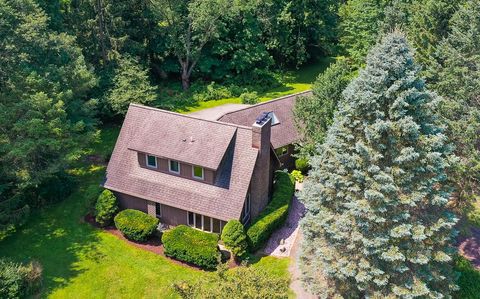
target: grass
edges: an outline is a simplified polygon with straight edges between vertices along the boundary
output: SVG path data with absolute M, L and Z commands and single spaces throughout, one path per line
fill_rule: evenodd
M 332 58 L 324 58 L 314 63 L 304 66 L 298 70 L 283 73 L 280 79 L 282 83 L 279 87 L 273 88 L 263 92 L 258 92 L 261 102 L 266 101 L 283 96 L 304 91 L 309 90 L 319 73 L 326 69 L 330 63 L 335 60 Z M 233 97 L 207 101 L 201 101 L 197 102 L 192 99 L 192 95 L 186 95 L 178 90 L 176 91 L 171 90 L 172 93 L 179 93 L 176 100 L 171 96 L 164 94 L 161 97 L 161 101 L 166 101 L 169 103 L 157 104 L 162 108 L 173 110 L 182 113 L 189 113 L 226 104 L 241 104 L 241 101 L 239 97 Z M 175 87 L 179 88 L 179 85 L 175 83 Z
M 205 279 L 214 273 L 183 267 L 166 258 L 135 247 L 102 230 L 96 229 L 83 221 L 83 216 L 87 213 L 102 190 L 99 184 L 103 179 L 106 166 L 93 164 L 97 162 L 81 162 L 69 172 L 77 178 L 78 185 L 75 191 L 63 201 L 46 208 L 33 212 L 27 223 L 13 234 L 0 242 L 0 256 L 5 256 L 20 262 L 38 260 L 44 268 L 44 282 L 41 297 L 58 298 L 177 298 L 172 288 L 173 283 L 181 280 L 191 282 Z M 259 94 L 261 102 L 290 94 L 308 90 L 318 74 L 328 66 L 332 59 L 326 59 L 285 75 L 281 86 Z M 99 141 L 88 150 L 88 154 L 106 158 L 110 156 L 119 132 L 119 126 L 104 126 L 100 132 Z M 265 269 L 272 275 L 288 277 L 289 258 L 280 259 L 268 256 L 251 258 L 252 266 Z M 226 98 L 224 99 L 193 103 L 175 103 L 169 108 L 178 112 L 187 113 L 230 103 L 240 103 L 240 98 Z M 289 298 L 295 297 L 290 290 Z
M 460 275 L 458 282 L 460 289 L 455 297 L 463 299 L 475 299 L 479 298 L 480 294 L 480 271 L 476 270 L 472 265 L 470 261 L 463 257 L 458 256 L 455 261 L 455 269 Z
M 59 298 L 178 298 L 171 286 L 176 281 L 182 280 L 194 282 L 214 274 L 212 273 L 184 267 L 174 263 L 168 259 L 135 247 L 102 230 L 96 229 L 84 222 L 82 218 L 88 211 L 102 189 L 99 185 L 104 176 L 105 167 L 83 162 L 70 172 L 80 181 L 76 191 L 63 201 L 33 213 L 26 225 L 0 243 L 0 256 L 6 256 L 22 262 L 34 259 L 40 261 L 44 269 L 44 284 L 41 297 Z M 101 131 L 100 140 L 90 151 L 105 158 L 110 154 L 119 131 L 117 127 L 106 127 Z M 274 275 L 288 275 L 288 260 L 266 257 L 256 261 L 255 266 L 267 269 Z

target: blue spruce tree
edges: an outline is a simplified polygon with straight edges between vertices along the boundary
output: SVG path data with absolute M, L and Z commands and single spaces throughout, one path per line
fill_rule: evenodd
M 436 114 L 439 97 L 427 90 L 424 82 L 418 75 L 419 70 L 414 62 L 412 53 L 404 35 L 393 31 L 369 52 L 366 68 L 348 86 L 344 92 L 344 100 L 328 133 L 325 143 L 319 147 L 319 154 L 310 161 L 313 167 L 300 198 L 306 205 L 307 213 L 301 224 L 304 237 L 300 259 L 304 283 L 314 293 L 324 297 L 365 298 L 448 298 L 456 288 L 455 277 L 451 264 L 453 249 L 450 243 L 454 233 L 455 217 L 446 207 L 450 197 L 450 190 L 446 183 L 446 173 L 452 157 L 452 149 L 447 140 Z

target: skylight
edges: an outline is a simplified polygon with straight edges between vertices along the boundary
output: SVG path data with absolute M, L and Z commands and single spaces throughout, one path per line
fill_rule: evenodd
M 272 122 L 271 124 L 272 126 L 280 123 L 280 121 L 277 117 L 273 111 L 269 112 L 268 111 L 268 116 L 272 118 Z

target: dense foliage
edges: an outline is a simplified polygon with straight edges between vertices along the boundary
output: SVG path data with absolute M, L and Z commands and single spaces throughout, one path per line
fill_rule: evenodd
M 244 256 L 247 252 L 248 247 L 246 234 L 243 225 L 240 221 L 236 220 L 229 220 L 223 228 L 221 236 L 221 239 L 225 245 L 232 253 L 236 257 L 240 257 Z
M 273 232 L 284 224 L 288 215 L 288 212 L 295 189 L 295 182 L 293 177 L 286 172 L 280 171 L 275 172 L 275 180 L 273 190 L 272 198 L 270 202 L 260 214 L 253 220 L 251 225 L 247 230 L 247 240 L 249 245 L 249 249 L 253 252 L 259 250 L 265 243 Z
M 227 265 L 219 265 L 215 276 L 206 282 L 202 281 L 194 284 L 184 281 L 178 282 L 174 284 L 174 288 L 181 298 L 186 299 L 208 298 L 213 299 L 222 299 L 226 297 L 231 298 L 256 299 L 264 298 L 279 299 L 284 299 L 288 298 L 289 282 L 287 278 L 271 276 L 263 269 L 250 266 L 243 266 L 227 271 Z
M 33 294 L 40 289 L 42 281 L 42 267 L 36 262 L 32 262 L 27 265 L 20 264 L 4 259 L 0 259 L 0 297 L 8 299 L 23 298 Z
M 315 146 L 319 143 L 323 143 L 327 131 L 333 120 L 334 114 L 342 98 L 342 92 L 350 81 L 352 76 L 352 69 L 348 62 L 344 59 L 340 59 L 326 70 L 318 76 L 312 87 L 312 95 L 300 97 L 295 103 L 294 110 L 294 114 L 297 128 L 303 138 L 300 142 L 302 155 L 307 155 L 315 152 Z
M 95 218 L 96 222 L 103 226 L 109 225 L 112 221 L 115 215 L 119 209 L 116 197 L 110 190 L 106 189 L 105 188 L 99 196 L 96 203 L 95 208 Z
M 458 255 L 455 259 L 455 270 L 459 272 L 460 276 L 458 282 L 460 289 L 455 295 L 456 298 L 467 299 L 473 299 L 477 298 L 480 293 L 480 272 L 472 266 L 471 262 L 465 258 Z
M 185 225 L 179 225 L 163 233 L 162 237 L 162 241 L 166 255 L 184 262 L 190 263 L 206 269 L 215 269 L 220 261 L 220 252 L 218 248 L 219 235 L 200 231 Z
M 156 229 L 159 222 L 157 218 L 140 211 L 131 209 L 127 209 L 120 212 L 114 217 L 114 221 L 116 228 L 120 230 L 124 236 L 131 240 L 136 241 L 144 241 L 154 233 Z
M 446 183 L 446 173 L 451 157 L 451 149 L 436 113 L 440 98 L 427 90 L 424 81 L 418 76 L 418 68 L 414 63 L 412 53 L 403 35 L 397 32 L 388 35 L 369 53 L 366 66 L 344 91 L 345 104 L 340 109 L 328 134 L 325 144 L 319 150 L 320 154 L 311 160 L 312 169 L 301 196 L 308 212 L 302 222 L 304 237 L 301 259 L 305 282 L 314 293 L 340 294 L 346 297 L 373 297 L 446 296 L 456 289 L 451 256 L 451 239 L 456 218 L 446 207 L 450 196 L 450 190 Z M 323 279 L 319 278 L 318 269 L 322 269 L 330 288 L 322 285 Z

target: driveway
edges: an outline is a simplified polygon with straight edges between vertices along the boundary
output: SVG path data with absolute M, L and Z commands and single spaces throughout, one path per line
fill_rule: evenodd
M 225 114 L 231 112 L 239 110 L 250 106 L 251 105 L 241 104 L 226 104 L 218 106 L 190 113 L 189 115 L 199 118 L 207 120 L 216 120 Z

